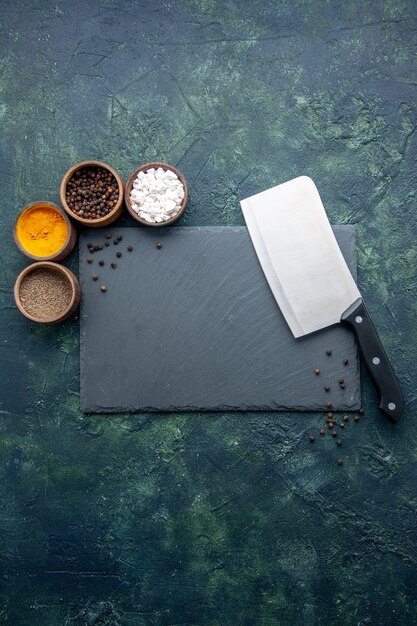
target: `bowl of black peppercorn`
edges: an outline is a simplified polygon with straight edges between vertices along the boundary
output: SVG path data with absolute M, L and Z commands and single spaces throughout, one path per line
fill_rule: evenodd
M 77 222 L 88 227 L 99 227 L 106 226 L 115 221 L 120 215 L 123 209 L 123 182 L 119 174 L 110 165 L 97 161 L 91 160 L 77 163 L 66 172 L 61 182 L 60 191 L 61 202 L 67 214 Z

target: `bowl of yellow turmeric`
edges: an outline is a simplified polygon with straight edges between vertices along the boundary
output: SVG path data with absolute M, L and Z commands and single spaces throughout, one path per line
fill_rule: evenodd
M 77 234 L 74 226 L 64 211 L 54 204 L 46 201 L 39 201 L 27 205 L 20 213 L 15 223 L 13 234 L 17 246 L 24 254 L 33 259 L 40 261 L 61 260 L 70 254 L 76 242 Z

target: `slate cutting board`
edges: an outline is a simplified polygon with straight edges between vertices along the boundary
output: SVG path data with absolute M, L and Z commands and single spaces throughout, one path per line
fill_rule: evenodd
M 213 410 L 322 410 L 328 400 L 339 410 L 357 410 L 360 406 L 360 382 L 357 349 L 353 334 L 339 325 L 300 339 L 294 339 L 272 295 L 254 251 L 246 227 L 175 227 L 160 229 L 139 228 L 113 228 L 110 246 L 92 255 L 93 263 L 87 263 L 87 243 L 105 243 L 105 229 L 90 230 L 80 236 L 81 326 L 81 409 L 85 412 L 195 411 Z M 334 226 L 334 231 L 354 277 L 356 273 L 356 242 L 354 226 Z M 112 241 L 119 233 L 124 239 L 116 246 Z M 338 381 L 343 376 L 347 387 L 341 390 Z M 102 284 L 107 285 L 107 293 L 99 291 Z M 91 277 L 94 272 L 100 277 L 95 283 Z M 162 242 L 162 249 L 156 249 L 156 241 Z M 127 244 L 134 246 L 132 252 L 127 251 Z M 315 375 L 314 368 L 320 368 L 320 375 Z M 346 358 L 350 361 L 347 366 L 341 362 Z M 324 386 L 330 384 L 331 390 L 326 392 Z M 117 263 L 117 268 L 111 268 L 112 261 Z

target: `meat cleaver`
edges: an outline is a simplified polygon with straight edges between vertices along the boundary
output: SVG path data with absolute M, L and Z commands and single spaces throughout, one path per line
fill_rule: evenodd
M 276 300 L 293 334 L 297 338 L 338 323 L 349 325 L 354 330 L 364 362 L 380 395 L 379 410 L 394 423 L 400 418 L 403 408 L 403 399 L 399 385 L 358 289 L 337 243 L 315 184 L 308 176 L 302 176 L 240 201 L 241 207 L 250 236 L 264 273 Z

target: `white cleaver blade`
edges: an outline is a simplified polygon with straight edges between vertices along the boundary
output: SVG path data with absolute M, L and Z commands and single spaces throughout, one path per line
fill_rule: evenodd
M 341 252 L 328 219 L 315 183 L 308 176 L 302 176 L 240 201 L 241 206 L 251 239 L 265 275 L 274 296 L 293 334 L 297 338 L 340 322 L 348 324 L 354 329 L 366 365 L 381 395 L 379 409 L 393 421 L 397 421 L 402 413 L 403 401 L 400 388 L 363 302 L 359 291 Z

